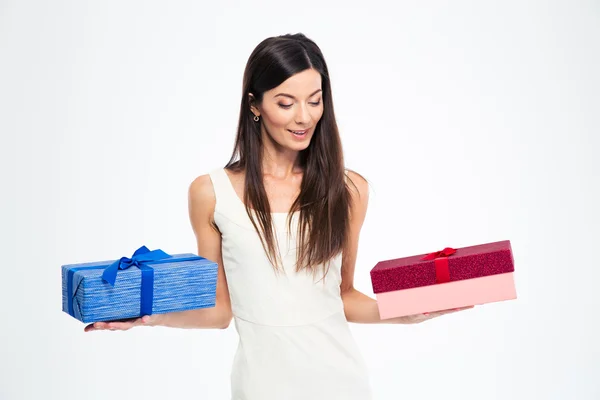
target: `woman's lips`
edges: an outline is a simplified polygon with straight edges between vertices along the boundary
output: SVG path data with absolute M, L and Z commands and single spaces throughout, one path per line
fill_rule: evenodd
M 302 136 L 306 134 L 308 131 L 308 129 L 302 130 L 289 130 L 288 128 L 288 131 L 298 136 Z

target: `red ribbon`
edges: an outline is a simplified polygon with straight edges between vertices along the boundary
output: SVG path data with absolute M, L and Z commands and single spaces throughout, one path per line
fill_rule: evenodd
M 448 257 L 456 253 L 456 249 L 448 247 L 443 250 L 431 253 L 421 258 L 421 260 L 434 260 L 434 263 L 436 271 L 436 283 L 445 283 L 450 281 L 450 275 L 448 261 Z

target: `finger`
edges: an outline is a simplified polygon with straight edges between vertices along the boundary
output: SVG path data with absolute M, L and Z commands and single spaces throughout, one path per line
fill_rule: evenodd
M 97 322 L 93 324 L 94 330 L 102 330 L 107 328 L 107 323 L 105 322 Z
M 461 307 L 450 309 L 440 310 L 439 312 L 447 313 L 451 313 L 460 311 L 468 309 L 473 308 L 473 306 L 467 306 L 465 307 Z
M 473 308 L 473 306 L 469 306 L 465 307 L 462 307 L 453 309 L 441 310 L 436 312 L 435 314 L 439 316 L 453 313 L 461 311 L 468 309 Z
M 109 323 L 108 324 L 108 329 L 113 330 L 126 330 L 130 329 L 133 325 L 133 323 L 129 322 L 111 322 Z
M 468 306 L 456 308 L 450 310 L 448 311 L 454 312 L 461 311 L 473 308 L 474 306 L 470 305 L 472 306 Z
M 132 327 L 144 324 L 150 322 L 150 316 L 145 316 L 141 318 L 130 318 L 121 320 L 117 320 L 108 322 L 96 322 L 92 324 L 87 325 L 84 329 L 85 332 L 89 332 L 99 330 L 127 330 L 132 328 Z
M 452 311 L 445 310 L 442 310 L 438 311 L 430 312 L 427 314 L 425 314 L 423 315 L 429 319 L 430 319 L 442 316 L 452 312 Z
M 107 323 L 105 322 L 94 322 L 96 323 L 88 324 L 84 329 L 84 331 L 87 332 L 95 331 L 99 330 L 103 330 L 107 329 Z
M 133 327 L 138 326 L 142 324 L 142 318 L 133 318 L 123 321 L 114 321 L 109 323 L 109 328 L 119 330 L 127 330 L 132 328 Z
M 134 322 L 138 320 L 140 318 L 136 317 L 132 317 L 134 318 L 130 318 L 120 319 L 112 321 L 113 322 Z

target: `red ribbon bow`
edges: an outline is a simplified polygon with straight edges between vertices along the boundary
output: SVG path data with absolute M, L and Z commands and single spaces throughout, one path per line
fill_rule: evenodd
M 421 258 L 421 260 L 434 260 L 435 267 L 436 271 L 436 283 L 445 283 L 450 281 L 450 277 L 448 261 L 448 257 L 456 253 L 456 249 L 448 247 L 443 250 L 431 253 Z

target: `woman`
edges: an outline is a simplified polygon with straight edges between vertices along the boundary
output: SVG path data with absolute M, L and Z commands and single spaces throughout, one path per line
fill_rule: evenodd
M 371 398 L 366 368 L 349 330 L 348 323 L 416 323 L 451 311 L 385 320 L 380 319 L 376 301 L 353 288 L 353 278 L 360 230 L 367 210 L 368 184 L 359 174 L 345 170 L 341 142 L 335 119 L 329 74 L 323 55 L 317 45 L 301 33 L 269 38 L 260 43 L 250 56 L 245 70 L 239 124 L 233 155 L 224 169 L 217 169 L 195 179 L 189 187 L 190 220 L 197 239 L 198 254 L 218 262 L 217 300 L 214 308 L 147 316 L 132 321 L 91 324 L 86 331 L 101 329 L 124 330 L 141 325 L 186 328 L 227 328 L 233 319 L 240 339 L 231 376 L 232 399 L 257 400 L 331 399 L 362 400 Z

